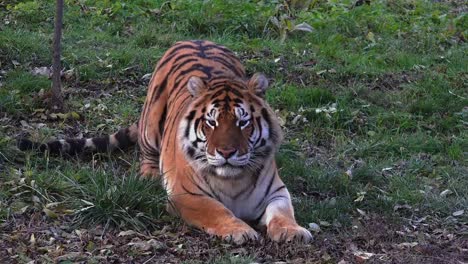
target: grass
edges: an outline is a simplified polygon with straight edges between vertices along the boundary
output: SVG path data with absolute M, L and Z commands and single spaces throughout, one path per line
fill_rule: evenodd
M 280 44 L 278 31 L 268 20 L 285 12 L 279 4 L 250 1 L 66 1 L 62 62 L 65 70 L 73 70 L 73 77 L 64 81 L 69 109 L 80 116 L 76 119 L 50 119 L 44 112 L 43 94 L 48 91 L 51 82 L 45 77 L 30 74 L 34 67 L 49 66 L 54 7 L 51 1 L 14 1 L 0 9 L 4 21 L 0 26 L 0 162 L 0 220 L 7 222 L 24 213 L 40 212 L 48 219 L 67 219 L 80 227 L 99 226 L 153 231 L 167 217 L 163 212 L 164 193 L 151 183 L 135 180 L 137 161 L 133 153 L 92 159 L 63 159 L 18 153 L 14 148 L 14 136 L 26 132 L 34 139 L 43 141 L 55 136 L 62 137 L 108 133 L 137 121 L 148 81 L 140 79 L 144 74 L 150 73 L 161 54 L 176 41 L 186 39 L 209 39 L 232 48 L 243 61 L 249 73 L 262 71 L 273 81 L 266 97 L 281 118 L 287 138 L 277 157 L 282 176 L 293 196 L 298 220 L 304 227 L 311 223 L 323 223 L 322 230 L 331 234 L 336 227 L 351 228 L 362 214 L 382 216 L 397 225 L 403 225 L 408 218 L 429 215 L 448 226 L 467 223 L 468 194 L 467 131 L 468 114 L 466 16 L 456 4 L 427 1 L 372 1 L 370 5 L 354 6 L 352 1 L 318 1 L 309 11 L 291 11 L 296 23 L 306 22 L 314 28 L 313 33 L 295 32 L 289 34 L 284 44 Z M 255 258 L 251 255 L 236 257 L 227 255 L 211 261 L 245 263 Z M 455 217 L 451 214 L 464 208 L 465 214 Z

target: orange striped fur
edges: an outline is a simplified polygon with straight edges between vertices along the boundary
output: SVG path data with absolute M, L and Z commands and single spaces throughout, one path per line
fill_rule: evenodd
M 299 226 L 295 220 L 289 192 L 279 177 L 274 155 L 282 140 L 282 133 L 275 115 L 263 98 L 268 85 L 266 77 L 258 73 L 248 78 L 240 61 L 233 52 L 224 47 L 208 41 L 185 41 L 177 43 L 165 53 L 158 63 L 152 77 L 139 122 L 122 132 L 118 132 L 100 143 L 94 139 L 86 139 L 76 142 L 69 140 L 38 145 L 27 140 L 19 143 L 23 149 L 34 146 L 46 150 L 67 153 L 74 146 L 74 153 L 87 148 L 93 150 L 110 150 L 129 145 L 137 140 L 140 148 L 140 172 L 144 177 L 161 178 L 169 196 L 168 210 L 180 216 L 188 223 L 209 233 L 238 243 L 258 239 L 259 235 L 247 222 L 266 227 L 268 236 L 275 241 L 298 240 L 308 242 L 312 237 L 309 231 Z

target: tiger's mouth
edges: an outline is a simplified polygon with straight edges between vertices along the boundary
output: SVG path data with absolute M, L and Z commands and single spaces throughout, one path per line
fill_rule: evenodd
M 248 164 L 250 159 L 250 153 L 247 153 L 243 155 L 233 155 L 232 157 L 226 158 L 223 157 L 217 154 L 216 155 L 212 155 L 207 152 L 206 154 L 207 160 L 209 165 L 216 167 L 226 166 L 235 167 L 239 167 L 244 166 Z
M 250 155 L 249 153 L 239 156 L 236 155 L 227 159 L 218 155 L 211 155 L 208 153 L 206 153 L 208 163 L 210 166 L 212 171 L 219 176 L 224 177 L 234 177 L 240 174 L 244 171 L 245 166 L 250 162 Z

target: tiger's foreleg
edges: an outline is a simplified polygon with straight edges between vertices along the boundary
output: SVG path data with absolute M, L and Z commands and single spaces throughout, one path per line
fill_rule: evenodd
M 279 242 L 280 241 L 301 241 L 307 244 L 312 238 L 311 233 L 306 229 L 298 225 L 294 217 L 294 211 L 289 194 L 285 188 L 284 190 L 285 194 L 278 197 L 268 204 L 260 223 L 267 226 L 267 233 L 271 240 Z
M 141 154 L 140 159 L 140 176 L 144 178 L 160 179 L 159 156 L 159 152 L 158 152 L 152 155 L 145 155 Z
M 257 240 L 259 237 L 257 232 L 247 224 L 241 220 L 235 217 L 233 213 L 229 210 L 221 203 L 212 198 L 202 194 L 193 194 L 185 193 L 178 195 L 171 195 L 170 200 L 170 205 L 175 209 L 175 213 L 179 214 L 186 222 L 212 235 L 218 236 L 226 240 L 231 241 L 237 244 L 241 244 L 250 240 Z
M 145 178 L 159 179 L 160 175 L 159 161 L 160 159 L 160 152 L 157 146 L 146 138 L 141 136 L 139 139 L 140 153 L 140 175 Z M 153 138 L 157 137 L 153 135 Z
M 146 102 L 140 120 L 138 129 L 139 131 L 139 139 L 138 143 L 140 148 L 140 176 L 147 178 L 160 179 L 160 155 L 161 141 L 165 117 L 164 103 L 156 104 L 149 108 L 147 106 L 148 102 Z

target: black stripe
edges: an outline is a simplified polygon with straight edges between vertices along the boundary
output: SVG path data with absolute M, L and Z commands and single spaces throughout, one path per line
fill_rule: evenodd
M 207 55 L 211 57 L 212 56 L 222 56 L 225 60 L 227 59 L 229 63 L 233 65 L 238 66 L 240 65 L 240 69 L 242 69 L 242 65 L 238 58 L 233 55 L 234 54 L 229 54 L 221 52 L 208 52 Z M 244 76 L 240 76 L 238 77 L 242 77 Z
M 262 158 L 267 156 L 271 153 L 272 149 L 272 148 L 268 146 L 269 147 L 264 147 L 266 148 L 262 151 L 256 151 L 255 154 L 257 158 Z
M 25 138 L 20 138 L 18 139 L 17 140 L 17 147 L 22 151 L 36 149 L 40 148 L 41 144 L 37 143 Z M 46 146 L 43 144 L 42 144 L 42 145 Z
M 205 196 L 202 194 L 194 193 L 188 190 L 182 182 L 182 186 L 181 184 L 183 190 L 188 194 L 196 196 Z
M 152 103 L 158 100 L 160 97 L 162 93 L 166 88 L 168 79 L 166 78 L 169 76 L 165 76 L 165 77 L 162 82 L 159 86 L 157 86 L 156 90 L 152 97 L 150 101 Z
M 272 192 L 267 195 L 272 195 L 281 190 L 287 188 L 285 187 L 287 186 L 283 185 L 279 187 Z
M 178 80 L 177 80 L 174 86 L 175 89 L 177 89 L 177 91 L 175 95 L 174 94 L 174 89 L 171 93 L 171 98 L 173 99 L 169 102 L 172 103 L 172 101 L 179 99 L 181 93 L 187 91 L 186 89 L 188 81 L 189 80 L 185 80 L 180 86 L 179 84 L 181 83 L 182 79 Z M 190 96 L 191 98 L 191 95 Z
M 62 143 L 61 145 L 60 141 L 54 141 L 47 143 L 48 149 L 50 153 L 52 153 L 57 154 L 62 152 Z
M 68 154 L 74 154 L 81 153 L 83 150 L 85 145 L 86 139 L 65 139 L 66 143 L 68 143 L 69 147 L 69 148 L 67 151 Z
M 123 150 L 124 149 L 128 148 L 129 146 L 133 145 L 128 134 L 129 130 L 128 128 L 127 128 L 119 130 L 116 134 L 115 137 L 118 143 L 118 145 L 117 147 Z
M 163 111 L 161 115 L 161 118 L 160 118 L 158 126 L 159 126 L 159 135 L 162 139 L 163 135 L 165 122 L 167 115 L 167 103 L 164 107 Z
M 258 126 L 259 132 L 259 137 L 258 137 L 253 145 L 255 147 L 262 138 L 262 129 L 261 118 L 259 117 L 257 117 L 256 120 Z
M 166 63 L 170 61 L 170 60 L 174 58 L 176 61 L 181 59 L 194 56 L 193 53 L 185 54 L 174 53 L 164 59 L 164 61 L 161 61 L 158 65 L 158 70 L 159 70 L 164 67 Z M 178 58 L 175 58 L 176 57 Z
M 195 181 L 192 174 L 189 174 L 189 179 L 191 180 L 192 184 L 205 194 L 207 196 L 211 198 L 213 198 L 213 196 L 208 192 L 201 187 L 197 182 L 198 181 Z
M 196 132 L 197 132 L 199 124 L 201 120 L 201 118 L 197 118 L 197 120 L 196 118 L 194 122 L 194 126 L 195 132 Z M 198 138 L 197 135 L 196 135 L 196 139 L 195 143 L 196 142 Z M 198 133 L 196 133 L 194 133 L 196 134 Z
M 219 99 L 215 99 L 217 100 L 213 100 L 212 103 L 212 104 L 216 105 L 216 104 L 220 105 L 218 104 L 223 100 Z
M 213 67 L 198 63 L 197 64 L 193 64 L 189 69 L 182 71 L 181 71 L 179 75 L 184 76 L 193 71 L 197 71 L 196 70 L 203 72 L 207 77 L 205 78 L 210 79 L 211 79 L 211 72 L 213 69 Z
M 211 185 L 207 180 L 207 175 L 205 174 L 204 173 L 203 178 L 207 184 L 209 189 L 211 193 L 213 198 L 218 201 L 221 201 L 220 197 L 219 197 L 213 189 Z
M 184 134 L 187 139 L 189 136 L 191 123 L 195 115 L 196 111 L 197 110 L 192 110 L 187 117 L 188 118 L 186 118 L 188 122 L 187 125 L 186 129 Z
M 171 76 L 177 72 L 180 69 L 184 66 L 192 62 L 200 61 L 198 60 L 200 59 L 196 57 L 192 57 L 192 58 L 187 59 L 183 61 L 181 61 L 176 64 L 175 64 L 172 66 L 167 74 L 167 76 Z
M 169 115 L 175 112 L 175 117 L 169 119 L 174 120 L 179 120 L 179 116 L 182 115 L 184 115 L 186 111 L 181 110 L 184 109 L 185 109 L 187 104 L 188 100 L 190 97 L 188 94 L 187 97 L 178 105 L 177 105 L 178 108 L 177 111 L 173 111 L 176 106 L 174 103 L 173 106 L 169 112 Z M 174 130 L 177 130 L 178 128 L 178 124 L 173 124 L 169 126 L 169 130 L 166 132 L 164 133 L 171 135 L 173 134 Z M 166 143 L 166 150 L 169 145 L 170 142 L 168 140 Z M 161 148 L 162 150 L 162 145 Z
M 273 174 L 271 176 L 270 181 L 267 186 L 267 188 L 266 188 L 263 196 L 261 197 L 264 197 L 260 202 L 255 208 L 256 211 L 260 206 L 261 205 L 264 203 L 265 199 L 267 196 L 267 195 L 270 191 L 270 190 L 275 178 L 275 172 L 273 172 Z
M 256 171 L 257 178 L 254 185 L 256 186 L 258 182 L 259 176 L 260 175 L 262 170 L 264 169 L 264 165 L 262 164 L 260 164 Z
M 240 196 L 250 190 L 249 194 L 250 192 L 251 194 L 254 189 L 255 189 L 255 185 L 251 185 L 249 186 L 233 196 L 234 197 L 230 197 L 234 200 L 235 200 Z
M 231 55 L 234 58 L 236 58 L 234 53 L 230 50 L 227 48 L 226 47 L 214 44 L 209 44 L 204 46 L 206 50 L 207 49 L 217 49 L 227 54 L 227 55 Z
M 102 137 L 92 138 L 92 141 L 95 147 L 95 151 L 100 152 L 105 152 L 108 150 L 109 142 L 109 136 L 104 136 L 106 137 Z
M 275 179 L 275 173 L 274 171 L 271 177 L 270 181 L 267 187 L 263 196 L 264 197 L 266 197 L 268 193 L 269 193 L 273 183 Z
M 240 72 L 238 68 L 236 66 L 222 58 L 218 57 L 214 57 L 213 60 L 223 65 L 224 66 L 236 75 L 239 76 L 243 76 L 242 72 Z
M 267 204 L 266 202 L 266 207 L 269 207 L 267 206 L 276 200 L 283 199 L 284 199 L 288 200 L 289 198 L 285 196 L 281 195 L 277 195 L 279 196 L 276 196 L 268 200 Z
M 169 56 L 175 54 L 179 54 L 178 51 L 185 49 L 193 50 L 193 52 L 199 51 L 197 50 L 199 49 L 195 46 L 186 44 L 181 44 L 183 45 L 176 45 L 166 53 L 166 56 Z
M 166 88 L 166 87 L 168 80 L 169 77 L 175 74 L 175 70 L 176 71 L 188 63 L 197 61 L 199 59 L 194 59 L 196 58 L 192 59 L 189 59 L 182 62 L 177 65 L 178 66 L 173 66 L 170 70 L 166 75 L 163 81 L 159 86 L 159 88 L 156 92 L 151 100 L 151 102 L 155 102 L 154 101 L 159 99 L 162 93 Z M 175 83 L 174 88 L 180 89 L 182 87 L 187 86 L 185 85 L 180 87 L 179 84 L 181 80 L 179 80 Z M 186 76 L 184 75 L 176 75 L 179 76 Z M 178 96 L 174 97 L 177 98 L 177 97 Z
M 210 100 L 211 99 L 215 99 L 214 98 L 219 96 L 225 92 L 225 90 L 220 90 L 216 92 L 211 96 Z
M 241 92 L 240 92 L 236 89 L 231 89 L 230 91 L 234 94 L 240 98 L 244 98 L 244 97 Z
M 195 154 L 195 149 L 191 147 L 187 147 L 187 154 L 191 157 L 189 158 L 193 158 L 193 157 Z
M 273 135 L 271 121 L 268 111 L 267 112 L 266 108 L 263 108 L 261 111 L 261 113 L 263 117 L 267 123 L 269 127 L 269 136 L 271 137 Z

